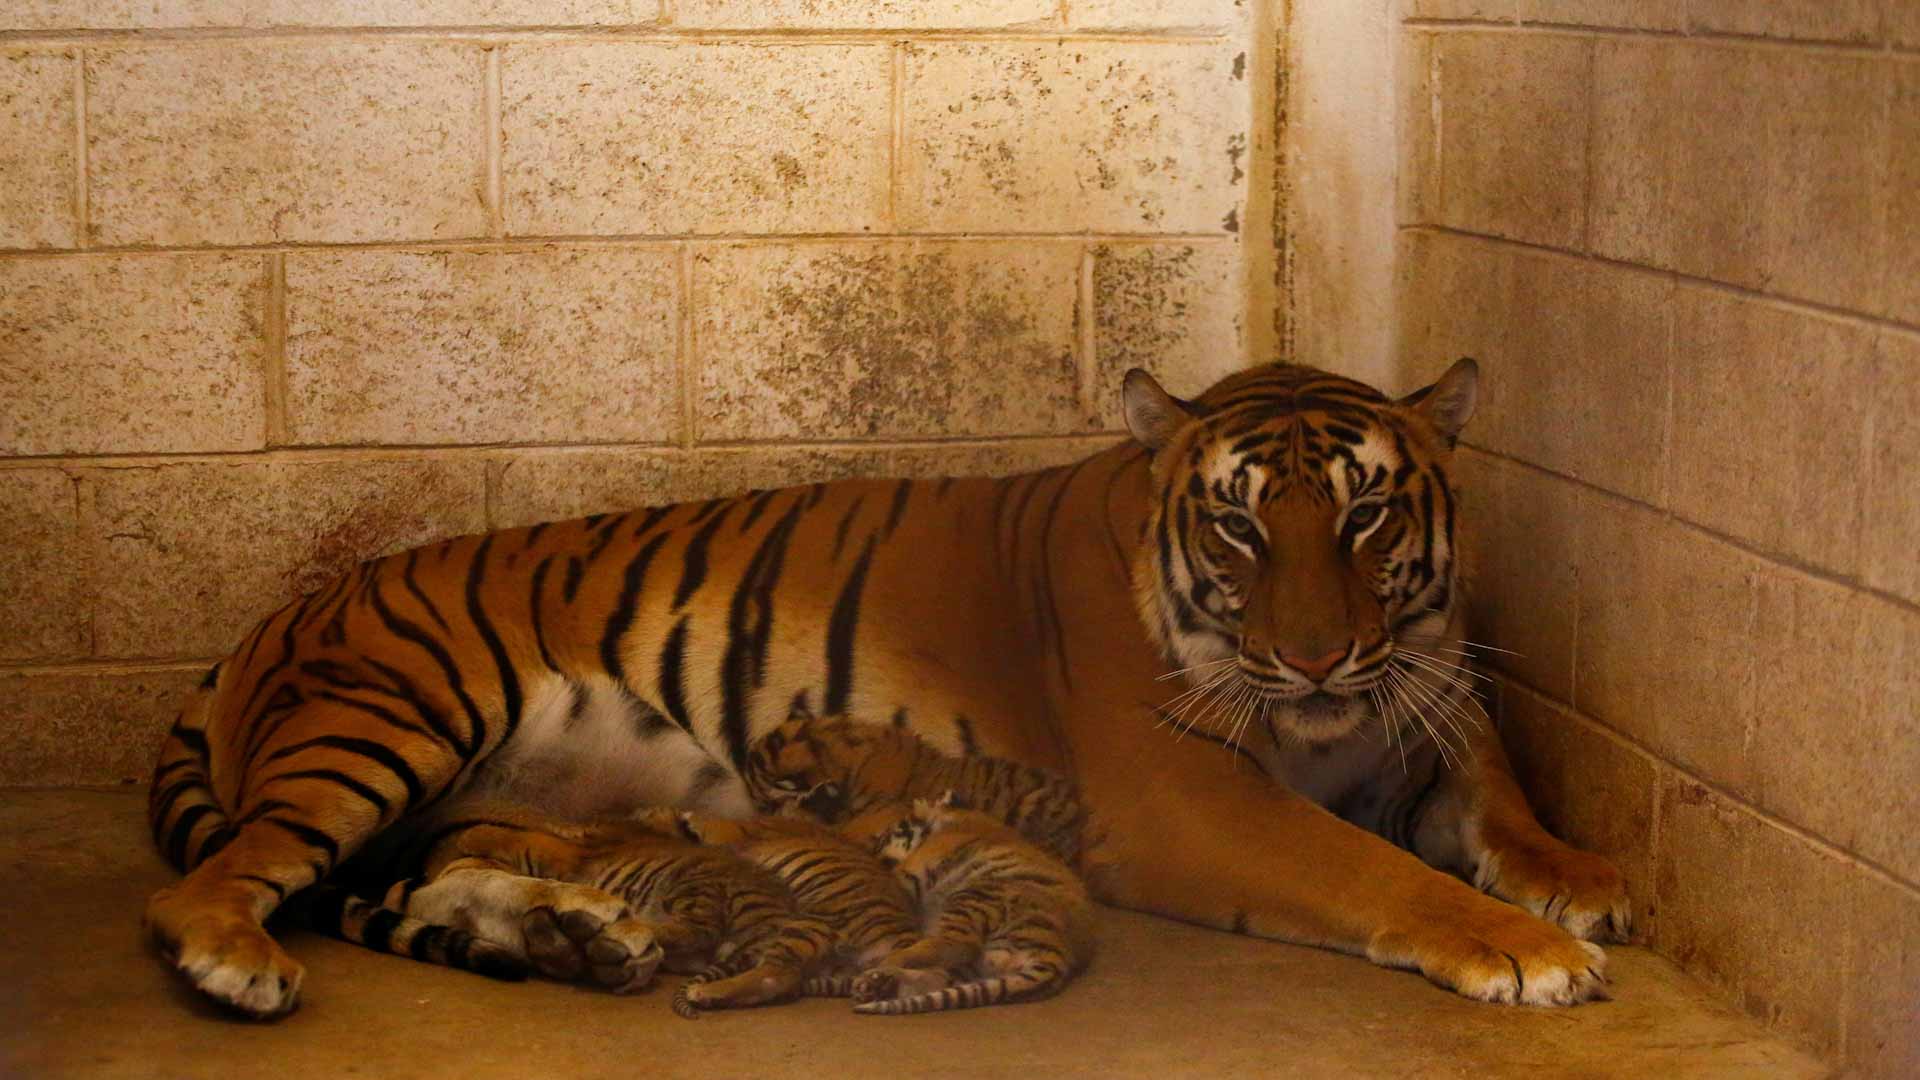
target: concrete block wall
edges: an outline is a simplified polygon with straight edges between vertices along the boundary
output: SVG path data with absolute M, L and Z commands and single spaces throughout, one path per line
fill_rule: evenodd
M 1489 382 L 1463 455 L 1480 636 L 1496 647 L 1505 736 L 1547 821 L 1570 840 L 1616 854 L 1633 883 L 1643 936 L 1743 1006 L 1865 1077 L 1920 1074 L 1920 475 L 1920 34 L 1920 4 L 1905 0 L 1788 3 L 1711 0 L 1408 0 L 1400 30 L 1399 355 L 1409 383 L 1466 354 L 1481 359 Z
M 1241 0 L 356 0 L 42 1 L 0 9 L 0 742 L 0 784 L 72 784 L 140 779 L 182 693 L 257 617 L 364 558 L 445 536 L 611 509 L 854 474 L 1009 472 L 1078 458 L 1115 438 L 1119 373 L 1142 364 L 1189 392 L 1244 363 L 1254 22 Z

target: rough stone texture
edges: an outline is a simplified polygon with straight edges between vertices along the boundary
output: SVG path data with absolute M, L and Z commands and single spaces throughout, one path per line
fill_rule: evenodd
M 1865 583 L 1920 603 L 1920 559 L 1916 559 L 1913 538 L 1920 533 L 1920 499 L 1914 498 L 1910 478 L 1920 477 L 1920 335 L 1884 331 L 1879 338 L 1875 367 L 1870 383 L 1871 439 L 1865 464 L 1867 480 L 1861 487 L 1864 506 L 1861 529 L 1861 576 Z
M 310 591 L 367 558 L 484 528 L 485 463 L 477 459 L 193 464 L 91 471 L 86 478 L 94 499 L 87 545 L 100 574 L 95 626 L 98 656 L 191 657 L 221 655 L 275 606 Z
M 1882 0 L 1689 0 L 1687 7 L 1687 28 L 1694 32 L 1713 32 L 1757 36 L 1863 43 L 1879 37 Z M 1887 7 L 1899 9 L 1903 5 L 1897 0 Z M 1678 5 L 1644 5 L 1656 7 Z
M 1439 224 L 1564 248 L 1578 247 L 1584 227 L 1590 80 L 1591 40 L 1577 37 L 1467 33 L 1439 34 L 1434 41 L 1439 101 Z
M 559 42 L 508 47 L 502 57 L 505 216 L 509 233 L 550 235 L 666 233 L 853 232 L 880 227 L 885 221 L 888 185 L 890 59 L 884 46 L 830 44 L 662 44 L 615 42 Z
M 1676 30 L 1682 26 L 1681 5 L 1663 0 L 1652 2 L 1645 0 L 1518 0 L 1517 15 L 1522 22 L 1598 27 L 1658 30 Z
M 1518 0 L 1405 0 L 1403 12 L 1406 18 L 1450 20 L 1461 19 L 1505 21 L 1513 17 Z
M 1095 925 L 1099 960 L 1062 994 L 1049 1000 L 892 1023 L 851 1015 L 845 1002 L 818 999 L 683 1022 L 665 1007 L 673 979 L 642 997 L 617 997 L 544 981 L 501 983 L 300 933 L 284 936 L 291 953 L 308 968 L 301 1010 L 273 1024 L 239 1025 L 191 999 L 130 926 L 148 893 L 177 879 L 152 852 L 135 792 L 10 792 L 0 803 L 0 866 L 8 875 L 13 916 L 37 932 L 18 936 L 8 955 L 12 980 L 0 998 L 0 1058 L 23 1075 L 234 1076 L 267 1060 L 289 1075 L 363 1074 L 412 1080 L 442 1075 L 451 1060 L 469 1080 L 559 1075 L 595 1080 L 633 1076 L 635 1053 L 645 1053 L 650 1076 L 710 1074 L 717 1060 L 739 1075 L 866 1076 L 880 1060 L 890 1074 L 1152 1078 L 1180 1075 L 1267 1077 L 1277 1068 L 1304 1078 L 1429 1074 L 1449 1062 L 1477 1077 L 1648 1075 L 1683 1080 L 1745 1075 L 1811 1079 L 1827 1069 L 1709 998 L 1668 963 L 1636 948 L 1609 949 L 1615 1001 L 1567 1010 L 1493 1008 L 1452 996 L 1419 978 L 1325 951 L 1276 945 L 1103 908 Z
M 618 449 L 521 451 L 495 466 L 492 526 L 502 528 L 740 493 L 748 490 L 794 486 L 853 477 L 1003 475 L 1075 461 L 1113 444 L 1111 437 L 1024 440 L 985 444 L 942 444 L 930 447 L 701 449 L 691 453 Z
M 1885 264 L 1887 63 L 1876 59 L 1702 43 L 1607 41 L 1598 46 L 1596 69 L 1592 247 L 1601 254 L 1764 290 L 1870 311 L 1879 309 L 1883 289 L 1878 268 Z
M 1064 41 L 1044 44 L 944 42 L 909 46 L 904 77 L 904 143 L 897 210 L 902 228 L 931 231 L 1238 232 L 1243 195 L 1249 92 L 1244 73 L 1244 54 L 1234 45 Z
M 1751 753 L 1756 761 L 1771 763 L 1756 780 L 1758 805 L 1844 848 L 1867 856 L 1911 879 L 1920 879 L 1920 840 L 1906 824 L 1920 817 L 1920 793 L 1909 780 L 1920 773 L 1920 682 L 1913 673 L 1920 660 L 1920 615 L 1887 602 L 1779 568 L 1760 575 L 1755 639 L 1758 650 Z
M 1920 7 L 1907 3 L 1893 2 L 1888 5 L 1887 16 L 1887 27 L 1888 35 L 1895 44 L 1911 47 L 1920 45 Z
M 68 52 L 0 50 L 0 179 L 0 248 L 71 247 L 76 237 L 75 204 L 74 57 Z
M 1655 807 L 1662 771 L 1646 754 L 1630 748 L 1546 698 L 1508 682 L 1500 692 L 1501 738 L 1531 804 L 1547 830 L 1567 843 L 1609 857 L 1625 878 L 1633 907 L 1635 940 L 1644 940 L 1657 926 L 1654 856 Z
M 1066 433 L 1080 427 L 1074 343 L 1079 247 L 1065 242 L 1024 243 L 922 242 L 710 247 L 696 253 L 693 284 L 695 401 L 701 439 L 736 439 Z
M 231 41 L 92 50 L 87 55 L 90 239 L 104 245 L 241 244 L 293 241 L 339 242 L 472 236 L 485 232 L 482 51 L 475 45 L 407 40 L 265 43 Z
M 0 519 L 0 660 L 58 660 L 84 655 L 88 647 L 90 615 L 85 564 L 80 553 L 75 485 L 65 473 L 50 469 L 12 469 L 0 471 L 0 503 L 7 511 Z
M 669 439 L 682 428 L 676 358 L 679 344 L 678 253 L 667 247 L 632 249 L 593 247 L 500 251 L 293 253 L 286 260 L 288 426 L 295 443 L 643 442 Z
M 1095 425 L 1116 430 L 1124 427 L 1120 390 L 1126 371 L 1137 366 L 1151 371 L 1172 394 L 1193 396 L 1242 366 L 1244 358 L 1239 253 L 1236 247 L 1221 245 L 1107 244 L 1093 248 L 1094 361 L 1089 389 Z
M 1053 29 L 1059 5 L 1055 0 L 970 0 L 964 4 L 928 3 L 923 0 L 673 0 L 673 22 L 676 27 L 741 29 Z
M 1680 288 L 1675 329 L 1674 416 L 1669 478 L 1672 506 L 1683 516 L 1763 547 L 1846 574 L 1857 565 L 1864 421 L 1872 395 L 1873 335 L 1869 328 L 1727 295 L 1721 291 L 1689 286 Z
M 653 23 L 659 19 L 659 0 L 328 0 L 324 4 L 305 0 L 179 0 L 26 0 L 24 9 L 8 9 L 3 28 L 45 30 L 68 29 L 132 30 L 139 29 L 395 26 L 621 26 Z
M 1577 487 L 1564 480 L 1466 448 L 1455 456 L 1454 477 L 1463 506 L 1458 533 L 1469 575 L 1466 585 L 1473 639 L 1507 652 L 1489 652 L 1481 661 L 1512 673 L 1530 685 L 1563 701 L 1573 696 L 1577 550 Z
M 1246 18 L 1246 0 L 1072 0 L 1066 6 L 1068 27 L 1078 30 L 1181 30 L 1200 32 L 1232 29 Z
M 1422 232 L 1409 238 L 1401 266 L 1406 296 L 1402 308 L 1404 369 L 1431 379 L 1462 355 L 1475 357 L 1483 367 L 1479 405 L 1466 437 L 1471 441 L 1647 502 L 1661 502 L 1667 427 L 1673 283 L 1665 277 L 1548 254 L 1521 251 L 1479 239 Z
M 1753 587 L 1758 561 L 1642 507 L 1604 496 L 1583 492 L 1578 513 L 1580 536 L 1576 705 L 1587 714 L 1636 739 L 1666 759 L 1737 792 L 1750 792 L 1754 763 L 1746 749 L 1747 719 L 1751 710 Z
M 47 786 L 143 782 L 150 776 L 161 735 L 175 719 L 187 695 L 204 674 L 204 665 L 123 672 L 0 673 L 0 701 L 6 701 L 7 724 L 0 726 L 0 786 Z
M 266 265 L 263 255 L 192 255 L 0 259 L 0 455 L 243 450 L 264 444 L 262 321 L 266 302 Z
M 1437 138 L 1438 111 L 1433 89 L 1434 34 L 1407 31 L 1400 34 L 1395 45 L 1397 162 L 1396 175 L 1396 221 L 1403 225 L 1436 221 L 1440 206 L 1440 175 Z M 1406 233 L 1397 238 L 1397 246 L 1404 250 Z
M 1920 325 L 1920 58 L 1892 63 L 1893 78 L 1888 185 L 1890 196 L 1887 217 L 1886 311 L 1909 324 Z M 1914 41 L 1920 45 L 1920 4 L 1898 8 L 1909 13 L 1915 24 Z
M 1861 871 L 1828 852 L 1811 846 L 1684 777 L 1670 777 L 1663 794 L 1657 876 L 1660 948 L 1714 984 L 1752 1013 L 1795 1031 L 1822 1053 L 1832 1055 L 1840 1048 L 1840 1013 L 1850 978 L 1845 962 L 1851 930 L 1847 900 Z
M 1920 1012 L 1920 947 L 1920 893 L 1864 874 L 1855 876 L 1851 909 L 1855 943 L 1847 968 L 1853 978 L 1853 992 L 1848 996 L 1846 1060 L 1863 1077 L 1910 1077 L 1920 1072 L 1920 1025 L 1912 1021 Z

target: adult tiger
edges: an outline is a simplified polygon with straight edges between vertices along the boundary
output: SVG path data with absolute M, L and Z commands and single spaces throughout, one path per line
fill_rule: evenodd
M 1476 367 L 1463 360 L 1434 385 L 1396 402 L 1361 384 L 1300 366 L 1245 370 L 1185 403 L 1136 370 L 1123 387 L 1130 441 L 1070 466 L 1001 479 L 851 480 L 464 537 L 370 562 L 264 620 L 208 678 L 164 743 L 150 807 L 157 843 L 189 875 L 148 904 L 151 935 L 196 987 L 250 1015 L 276 1015 L 296 1003 L 303 971 L 261 928 L 267 914 L 378 836 L 388 841 L 453 814 L 467 798 L 506 798 L 558 815 L 618 813 L 649 802 L 725 814 L 749 809 L 737 776 L 752 741 L 800 707 L 892 717 L 948 750 L 981 751 L 1071 773 L 1109 834 L 1104 900 L 1238 932 L 1360 953 L 1482 1000 L 1565 1004 L 1604 994 L 1603 953 L 1579 938 L 1624 933 L 1627 907 L 1620 878 L 1605 861 L 1562 845 L 1537 826 L 1491 733 L 1447 724 L 1464 691 L 1436 659 L 1462 655 L 1449 450 L 1475 405 Z M 1169 702 L 1168 670 L 1182 671 L 1212 715 L 1185 739 Z M 544 894 L 532 878 L 486 897 L 497 913 Z M 1436 867 L 1467 872 L 1490 897 Z

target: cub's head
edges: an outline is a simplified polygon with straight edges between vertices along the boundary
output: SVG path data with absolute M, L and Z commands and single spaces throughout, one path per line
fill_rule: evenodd
M 1435 384 L 1396 401 L 1363 384 L 1310 368 L 1274 364 L 1233 375 L 1191 402 L 1172 397 L 1142 370 L 1128 373 L 1123 393 L 1129 431 L 1152 453 L 1153 494 L 1134 576 L 1136 601 L 1150 633 L 1195 688 L 1202 725 L 1265 722 L 1276 735 L 1312 743 L 1339 739 L 1376 715 L 1400 671 L 1447 628 L 1455 600 L 1455 503 L 1446 470 L 1453 444 L 1475 408 L 1477 364 L 1461 359 Z
M 843 717 L 794 716 L 757 741 L 749 751 L 744 779 L 750 797 L 762 812 L 804 816 L 829 824 L 839 824 L 867 808 L 873 800 L 903 790 L 914 752 L 913 735 L 887 726 L 854 722 Z

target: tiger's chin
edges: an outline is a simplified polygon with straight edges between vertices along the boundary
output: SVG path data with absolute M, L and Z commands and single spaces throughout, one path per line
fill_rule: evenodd
M 1301 696 L 1270 700 L 1267 704 L 1266 720 L 1270 733 L 1278 744 L 1294 743 L 1312 745 L 1322 745 L 1339 741 L 1353 734 L 1374 716 L 1366 697 L 1335 694 L 1324 690 L 1318 690 Z

